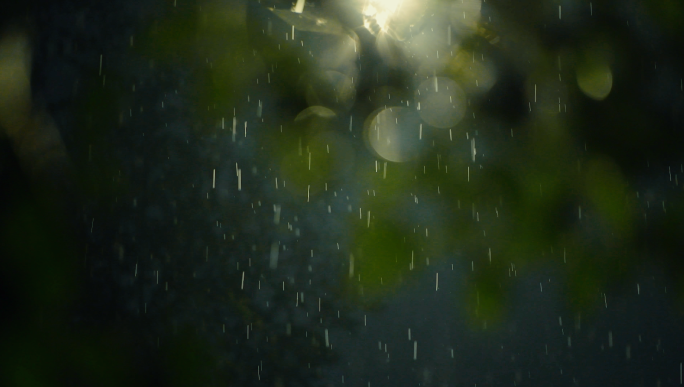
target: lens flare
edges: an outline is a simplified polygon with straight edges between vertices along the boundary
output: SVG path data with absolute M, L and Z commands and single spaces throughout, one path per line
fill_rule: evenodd
M 375 33 L 380 32 L 387 32 L 391 18 L 398 10 L 404 0 L 369 0 L 366 4 L 363 10 L 364 22 L 364 26 L 370 31 Z

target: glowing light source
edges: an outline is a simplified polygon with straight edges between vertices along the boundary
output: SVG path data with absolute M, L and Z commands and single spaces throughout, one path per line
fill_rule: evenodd
M 297 2 L 292 11 L 296 13 L 300 13 L 301 14 L 303 12 L 306 0 L 297 0 Z
M 373 32 L 379 32 L 374 30 L 378 29 L 383 32 L 388 31 L 390 19 L 398 10 L 404 0 L 368 0 L 363 10 L 364 20 L 364 26 L 369 30 Z

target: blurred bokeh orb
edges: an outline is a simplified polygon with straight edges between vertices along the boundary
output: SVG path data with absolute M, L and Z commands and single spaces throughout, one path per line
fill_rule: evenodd
M 304 133 L 312 135 L 326 129 L 332 129 L 334 125 L 334 121 L 337 117 L 336 113 L 329 108 L 322 106 L 310 106 L 301 111 L 295 118 L 294 122 L 300 133 Z
M 459 50 L 451 59 L 448 66 L 448 71 L 451 76 L 463 89 L 469 95 L 479 95 L 487 93 L 494 85 L 497 81 L 497 75 L 494 63 L 483 55 L 470 51 Z
M 603 100 L 610 94 L 613 83 L 612 72 L 609 65 L 604 61 L 596 60 L 581 64 L 576 70 L 577 82 L 580 89 L 587 97 L 596 100 Z
M 366 121 L 365 126 L 366 138 L 371 149 L 376 155 L 388 161 L 397 162 L 403 162 L 415 158 L 419 153 L 421 146 L 421 125 L 420 118 L 415 109 L 397 106 L 378 110 L 372 114 Z
M 438 77 L 434 76 L 424 81 L 420 84 L 415 93 L 416 107 L 418 113 L 423 121 L 432 126 L 438 128 L 447 128 L 452 127 L 458 123 L 464 116 L 466 108 L 466 96 L 463 90 L 454 80 L 444 77 Z

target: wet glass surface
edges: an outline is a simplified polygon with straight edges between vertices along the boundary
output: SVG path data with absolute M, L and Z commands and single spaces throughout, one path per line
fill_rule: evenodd
M 683 179 L 684 74 L 679 47 L 684 46 L 684 5 L 676 1 L 340 0 L 318 1 L 240 0 L 145 0 L 137 1 L 33 1 L 7 8 L 0 37 L 0 291 L 2 384 L 14 386 L 146 385 L 315 386 L 470 386 L 605 385 L 682 386 L 684 286 L 684 183 Z

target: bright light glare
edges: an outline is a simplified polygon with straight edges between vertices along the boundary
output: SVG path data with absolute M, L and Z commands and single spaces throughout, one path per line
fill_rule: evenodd
M 373 22 L 376 22 L 381 31 L 386 32 L 388 28 L 389 22 L 392 16 L 399 8 L 404 0 L 368 0 L 365 7 L 364 6 L 363 15 L 365 16 L 364 25 L 367 29 L 371 30 Z
M 294 7 L 293 12 L 302 14 L 305 4 L 306 0 L 297 0 L 297 2 L 295 6 Z

